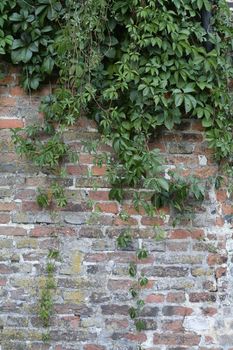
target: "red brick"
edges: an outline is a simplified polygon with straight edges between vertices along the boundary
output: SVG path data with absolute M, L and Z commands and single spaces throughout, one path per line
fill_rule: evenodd
M 27 231 L 25 229 L 18 227 L 3 226 L 1 227 L 0 228 L 0 235 L 13 236 L 23 236 L 27 235 Z
M 202 313 L 206 316 L 213 316 L 217 313 L 217 309 L 213 307 L 207 307 L 202 309 Z
M 226 267 L 220 267 L 216 269 L 215 274 L 216 278 L 219 278 L 226 275 L 226 271 L 227 271 Z
M 138 333 L 140 332 L 136 333 L 132 333 L 124 334 L 122 337 L 134 342 L 138 342 L 141 343 L 146 341 L 147 339 L 147 338 L 146 334 L 142 333 Z
M 10 88 L 10 95 L 15 96 L 26 96 L 26 93 L 24 89 L 19 86 L 15 86 L 15 87 Z
M 141 206 L 138 211 L 136 210 L 132 204 L 124 204 L 122 207 L 122 211 L 127 213 L 129 215 L 144 215 L 145 213 L 145 211 Z
M 192 302 L 215 302 L 216 300 L 216 293 L 200 292 L 196 292 L 198 293 L 190 293 L 189 296 L 189 301 Z
M 159 217 L 142 217 L 141 222 L 142 225 L 149 226 L 155 226 L 159 225 L 159 226 L 164 224 L 164 221 Z
M 71 175 L 75 175 L 79 176 L 82 175 L 86 175 L 87 177 L 88 173 L 88 167 L 84 165 L 67 165 L 66 169 L 68 174 Z
M 92 165 L 94 161 L 95 157 L 89 154 L 80 154 L 79 157 L 79 161 L 81 164 L 85 164 Z
M 4 76 L 1 80 L 0 78 L 0 85 L 4 85 L 11 84 L 14 80 L 14 76 L 12 75 L 8 75 Z
M 229 215 L 233 214 L 233 208 L 232 204 L 222 204 L 222 210 L 224 215 Z
M 170 233 L 169 237 L 173 239 L 185 239 L 190 237 L 194 239 L 196 239 L 200 238 L 204 236 L 204 231 L 200 229 L 193 230 L 175 229 Z
M 6 97 L 0 96 L 0 105 L 6 107 L 4 106 L 8 107 L 9 105 L 9 107 L 17 105 L 16 104 L 16 99 L 12 97 Z
M 166 300 L 171 303 L 181 303 L 185 301 L 185 293 L 183 292 L 172 292 L 168 293 Z
M 58 236 L 56 235 L 61 234 L 69 236 L 75 235 L 76 233 L 75 229 L 67 227 L 63 227 L 59 228 L 55 227 L 39 226 L 37 227 L 36 227 L 30 231 L 30 236 L 35 237 L 37 237 Z
M 120 217 L 116 217 L 113 223 L 114 225 L 119 226 L 137 226 L 138 224 L 137 220 L 134 218 L 130 217 L 126 220 L 121 219 Z
M 217 217 L 216 220 L 216 226 L 222 227 L 224 224 L 225 223 L 223 218 L 221 217 Z
M 19 119 L 0 119 L 0 129 L 18 128 L 22 128 L 24 125 L 23 121 Z
M 225 202 L 223 201 L 227 200 L 227 191 L 225 190 L 219 190 L 217 191 L 216 192 L 216 199 L 221 202 Z
M 89 198 L 93 200 L 101 200 L 105 201 L 109 199 L 109 191 L 104 190 L 102 191 L 90 191 L 89 194 Z
M 110 202 L 100 203 L 96 203 L 95 208 L 97 209 L 99 208 L 101 212 L 117 214 L 119 211 L 118 204 L 114 202 L 112 202 L 108 201 Z
M 92 175 L 95 176 L 102 176 L 106 175 L 107 168 L 104 164 L 102 167 L 94 166 L 92 167 L 91 172 L 92 170 Z
M 148 295 L 145 299 L 145 302 L 148 303 L 160 303 L 164 302 L 165 297 L 163 296 L 165 295 L 159 294 L 152 294 Z
M 219 254 L 209 254 L 208 257 L 207 261 L 209 265 L 219 265 L 225 263 L 226 263 L 227 259 L 227 257 Z
M 162 345 L 183 345 L 194 346 L 199 344 L 200 340 L 200 336 L 197 335 L 192 333 L 181 334 L 177 333 L 177 334 L 168 333 L 165 333 L 161 334 L 154 334 L 154 338 L 153 341 L 155 345 L 161 344 Z
M 210 167 L 204 167 L 197 169 L 194 170 L 194 175 L 201 178 L 205 179 L 209 177 L 213 176 L 217 174 L 218 168 L 214 166 Z

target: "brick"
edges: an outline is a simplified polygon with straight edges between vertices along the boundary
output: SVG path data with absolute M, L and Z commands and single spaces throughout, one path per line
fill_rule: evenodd
M 0 224 L 5 224 L 10 222 L 10 215 L 7 213 L 0 213 Z
M 172 303 L 183 303 L 185 300 L 185 293 L 183 292 L 171 292 L 167 294 L 167 299 L 166 297 L 167 302 Z
M 102 167 L 94 166 L 91 168 L 92 175 L 95 176 L 102 176 L 106 175 L 107 171 L 107 168 L 104 164 Z
M 216 278 L 221 278 L 221 277 L 226 275 L 227 270 L 226 267 L 220 267 L 216 269 L 215 274 Z
M 167 277 L 174 278 L 187 276 L 189 273 L 189 268 L 185 267 L 168 266 L 164 267 L 160 266 L 153 266 L 155 267 L 150 267 L 143 270 L 144 273 L 150 276 L 155 277 Z
M 183 331 L 183 321 L 181 320 L 167 320 L 162 322 L 162 328 L 164 331 L 181 332 Z
M 84 345 L 84 350 L 105 350 L 106 348 L 102 346 L 91 344 L 86 344 L 88 345 Z
M 155 345 L 161 344 L 162 345 L 183 345 L 194 346 L 199 344 L 200 340 L 200 336 L 197 335 L 192 333 L 180 334 L 179 333 L 175 334 L 168 333 L 165 333 L 161 334 L 154 334 L 154 336 L 153 341 Z
M 188 316 L 192 314 L 193 313 L 193 309 L 191 308 L 180 306 L 165 306 L 164 308 L 163 306 L 162 312 L 164 316 Z
M 12 87 L 10 89 L 10 95 L 13 96 L 26 96 L 26 92 L 25 91 L 22 87 L 16 86 Z
M 66 170 L 69 176 L 70 175 L 81 176 L 81 175 L 86 176 L 88 175 L 88 167 L 84 165 L 67 165 Z
M 221 190 L 217 190 L 216 193 L 216 199 L 221 202 L 222 202 L 226 201 L 228 197 L 227 194 L 227 190 L 219 189 Z
M 190 237 L 190 238 L 194 239 L 198 239 L 204 236 L 204 231 L 200 229 L 194 230 L 193 230 L 176 229 L 172 231 L 169 236 L 172 239 L 185 239 Z
M 214 316 L 218 311 L 216 308 L 212 307 L 203 307 L 202 309 L 202 313 L 206 316 Z
M 142 217 L 141 222 L 142 225 L 149 226 L 160 226 L 164 224 L 163 218 L 162 220 L 160 217 Z
M 147 339 L 147 337 L 145 333 L 135 333 L 137 334 L 131 333 L 127 333 L 129 334 L 124 334 L 123 337 L 131 341 L 136 342 L 137 342 L 141 343 L 146 341 Z M 122 338 L 122 335 L 121 336 Z
M 102 191 L 90 191 L 89 194 L 89 198 L 93 200 L 97 200 L 97 201 L 101 200 L 105 201 L 109 199 L 109 191 L 104 190 Z
M 11 211 L 15 209 L 16 208 L 15 203 L 9 202 L 11 203 L 5 202 L 0 202 L 0 209 L 1 213 L 3 210 L 4 212 L 7 211 Z
M 164 295 L 160 294 L 152 294 L 148 295 L 145 299 L 145 302 L 148 303 L 163 303 L 165 299 Z
M 120 217 L 116 217 L 114 220 L 113 224 L 117 226 L 137 226 L 138 224 L 138 223 L 137 219 L 136 219 L 132 217 L 130 217 L 126 220 L 121 219 Z
M 103 203 L 97 203 L 99 202 L 96 203 L 95 208 L 100 210 L 101 211 L 106 213 L 110 213 L 117 214 L 119 211 L 118 204 L 114 202 L 110 202 L 110 201 L 105 203 L 101 202 Z
M 207 259 L 208 265 L 218 265 L 226 263 L 227 259 L 228 258 L 224 255 L 216 254 L 209 254 Z
M 128 315 L 129 306 L 127 305 L 123 305 L 109 304 L 107 305 L 102 305 L 101 307 L 103 315 L 112 315 L 116 314 L 121 315 Z
M 189 301 L 192 302 L 215 302 L 216 300 L 216 292 L 215 294 L 206 292 L 202 292 L 198 293 L 199 292 L 195 293 L 190 293 L 189 296 Z
M 12 236 L 23 236 L 27 235 L 27 231 L 25 229 L 18 227 L 2 226 L 0 228 L 0 237 L 1 235 Z
M 8 107 L 9 105 L 9 107 L 17 105 L 16 104 L 16 99 L 12 97 L 6 97 L 0 96 L 0 105 L 4 107 Z
M 90 165 L 88 164 L 92 165 L 95 159 L 95 157 L 89 154 L 80 154 L 79 156 L 79 160 L 80 164 L 86 164 Z
M 24 122 L 22 120 L 18 119 L 0 119 L 0 129 L 4 129 L 17 128 L 23 128 L 24 124 Z
M 35 237 L 49 237 L 47 236 L 55 237 L 60 234 L 66 236 L 71 236 L 76 235 L 76 232 L 74 228 L 65 227 L 61 227 L 43 226 L 39 226 L 37 227 L 36 227 L 30 231 L 30 236 Z

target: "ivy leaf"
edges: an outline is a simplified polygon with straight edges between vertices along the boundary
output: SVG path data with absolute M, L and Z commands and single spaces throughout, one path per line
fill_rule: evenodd
M 177 107 L 181 105 L 183 103 L 184 99 L 184 95 L 182 94 L 176 94 L 175 97 L 175 106 Z

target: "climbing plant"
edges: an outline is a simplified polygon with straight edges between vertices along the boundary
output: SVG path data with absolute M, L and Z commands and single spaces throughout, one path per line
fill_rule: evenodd
M 148 144 L 162 127 L 171 130 L 185 118 L 199 118 L 206 129 L 207 140 L 214 149 L 217 160 L 230 155 L 232 151 L 231 136 L 232 126 L 230 94 L 228 90 L 228 82 L 232 76 L 231 57 L 229 53 L 232 48 L 232 34 L 231 17 L 225 1 L 219 1 L 215 4 L 206 0 L 180 1 L 109 1 L 105 0 L 78 2 L 70 0 L 62 3 L 39 0 L 37 5 L 18 1 L 7 2 L 1 11 L 8 20 L 3 21 L 3 30 L 15 37 L 9 49 L 13 62 L 22 63 L 25 72 L 36 66 L 34 60 L 38 61 L 39 77 L 34 85 L 34 72 L 24 74 L 23 87 L 35 88 L 56 65 L 61 85 L 54 93 L 43 100 L 41 108 L 45 115 L 44 127 L 29 127 L 26 131 L 29 139 L 15 137 L 19 151 L 35 159 L 33 155 L 39 151 L 30 143 L 30 139 L 37 138 L 42 131 L 50 135 L 49 144 L 49 157 L 56 162 L 69 152 L 59 136 L 59 148 L 57 148 L 58 136 L 63 126 L 72 125 L 79 116 L 85 114 L 97 121 L 105 142 L 111 142 L 116 155 L 113 163 L 109 165 L 109 177 L 113 186 L 110 197 L 119 200 L 123 199 L 123 188 L 129 186 L 140 186 L 154 191 L 152 198 L 153 204 L 163 203 L 161 199 L 170 198 L 169 193 L 174 190 L 174 182 L 170 183 L 161 176 L 164 171 L 163 160 L 156 149 L 149 151 Z M 42 37 L 28 47 L 18 37 L 21 30 L 29 31 L 32 43 L 34 37 L 32 27 L 40 28 Z M 203 10 L 212 12 L 211 24 L 212 30 L 208 35 L 203 27 L 201 14 Z M 39 144 L 41 155 L 40 167 L 48 163 L 46 144 Z M 212 44 L 212 50 L 208 52 L 205 47 L 207 41 Z M 201 198 L 202 194 L 195 188 L 195 196 Z M 182 200 L 189 195 L 188 191 L 183 191 Z M 42 49 L 45 42 L 49 49 Z
M 116 155 L 105 158 L 108 168 L 108 176 L 112 186 L 109 198 L 121 201 L 124 197 L 124 189 L 130 187 L 143 188 L 151 192 L 150 204 L 136 192 L 133 203 L 137 209 L 142 205 L 150 213 L 154 214 L 161 206 L 169 204 L 179 211 L 183 211 L 190 196 L 197 200 L 204 199 L 204 188 L 195 178 L 184 178 L 171 173 L 165 177 L 166 163 L 158 149 L 150 150 L 149 143 L 155 139 L 162 128 L 170 130 L 178 128 L 184 118 L 200 119 L 206 131 L 206 139 L 214 150 L 215 157 L 218 162 L 231 156 L 233 150 L 232 135 L 233 124 L 231 94 L 228 87 L 233 75 L 231 51 L 233 43 L 232 19 L 226 1 L 191 0 L 92 0 L 80 1 L 68 0 L 64 1 L 48 0 L 2 0 L 0 6 L 0 54 L 14 63 L 22 66 L 22 86 L 28 90 L 35 89 L 51 74 L 57 76 L 59 87 L 52 95 L 44 98 L 40 107 L 44 115 L 44 125 L 27 127 L 22 136 L 20 129 L 12 134 L 19 153 L 26 155 L 45 171 L 58 174 L 63 160 L 68 154 L 72 159 L 72 153 L 62 139 L 64 129 L 73 124 L 80 116 L 85 115 L 96 121 L 102 134 L 102 141 L 112 145 Z M 39 192 L 38 203 L 43 208 L 50 203 L 52 197 L 64 199 L 59 201 L 61 206 L 66 204 L 62 190 L 55 187 L 49 193 Z M 203 15 L 206 11 L 212 13 L 208 33 L 203 27 Z M 135 266 L 131 265 L 130 275 L 136 276 Z

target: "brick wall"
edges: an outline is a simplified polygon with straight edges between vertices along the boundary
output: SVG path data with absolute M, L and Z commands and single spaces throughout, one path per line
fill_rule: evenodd
M 130 200 L 133 191 L 129 191 L 129 198 L 120 205 L 116 202 L 108 200 L 109 187 L 104 176 L 104 168 L 94 167 L 92 157 L 84 152 L 83 141 L 99 137 L 95 124 L 85 119 L 79 120 L 76 126 L 65 133 L 65 140 L 76 149 L 80 156 L 80 164 L 66 164 L 69 176 L 62 181 L 69 199 L 67 209 L 51 211 L 40 210 L 35 202 L 37 187 L 48 185 L 52 180 L 27 162 L 16 155 L 11 141 L 9 128 L 21 127 L 41 118 L 37 110 L 41 95 L 49 93 L 48 87 L 28 97 L 18 85 L 18 72 L 11 68 L 0 86 L 0 247 L 0 350 L 136 350 L 138 342 L 147 350 L 182 350 L 186 349 L 213 350 L 233 350 L 233 293 L 232 260 L 233 246 L 231 224 L 233 209 L 227 192 L 224 188 L 216 192 L 210 185 L 204 203 L 195 208 L 193 217 L 182 222 L 174 228 L 172 224 L 175 215 L 167 208 L 163 225 L 168 237 L 162 242 L 155 242 L 155 220 L 133 210 Z M 159 147 L 166 156 L 169 165 L 182 167 L 184 172 L 206 178 L 216 173 L 217 168 L 207 147 L 200 124 L 193 120 L 186 120 L 177 131 L 164 133 L 150 147 Z M 143 243 L 150 250 L 150 257 L 138 266 L 149 278 L 149 284 L 142 293 L 146 303 L 143 314 L 147 327 L 145 332 L 137 333 L 127 313 L 132 300 L 129 294 L 129 287 L 132 282 L 128 275 L 128 264 L 135 256 L 134 250 L 119 251 L 116 246 L 116 237 L 125 229 L 129 229 L 134 237 L 134 248 Z M 40 293 L 45 281 L 46 258 L 50 248 L 59 250 L 61 258 L 56 264 L 55 276 L 57 288 L 54 292 L 54 309 L 50 330 L 51 340 L 48 345 L 42 342 L 43 327 L 37 313 Z M 98 216 L 93 216 L 87 200 L 92 199 L 102 209 Z M 119 215 L 122 209 L 131 215 L 129 222 L 124 222 Z M 93 176 L 87 176 L 91 169 Z

